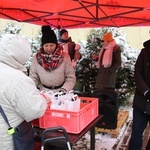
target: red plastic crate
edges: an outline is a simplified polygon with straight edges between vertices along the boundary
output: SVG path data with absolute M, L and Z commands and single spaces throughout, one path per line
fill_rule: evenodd
M 80 132 L 91 122 L 98 116 L 98 98 L 84 97 L 80 97 L 81 101 L 80 110 L 79 112 L 75 112 L 60 110 L 47 109 L 44 115 L 40 118 L 39 119 L 39 127 L 42 128 L 48 128 L 57 126 L 61 126 L 65 128 L 68 133 L 73 133 L 77 134 Z M 38 126 L 37 119 L 35 124 L 35 122 L 33 122 L 33 125 Z

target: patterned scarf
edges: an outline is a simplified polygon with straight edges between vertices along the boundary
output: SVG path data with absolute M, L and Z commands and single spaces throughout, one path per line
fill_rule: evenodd
M 58 68 L 59 68 L 59 67 L 62 63 L 64 59 L 64 56 L 62 51 L 62 47 L 58 46 L 58 47 L 54 52 L 54 53 L 50 55 L 46 53 L 45 52 L 42 47 L 41 49 L 40 49 L 36 55 L 37 60 L 38 62 L 45 70 L 50 72 Z

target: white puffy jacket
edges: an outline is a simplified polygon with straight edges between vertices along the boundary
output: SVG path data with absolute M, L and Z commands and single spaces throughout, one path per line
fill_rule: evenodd
M 24 68 L 22 64 L 26 62 L 30 55 L 29 49 L 29 45 L 19 37 L 10 35 L 2 39 L 0 43 L 0 104 L 4 111 L 8 119 L 11 126 L 14 127 L 18 126 L 24 119 L 28 122 L 33 120 L 33 119 L 41 117 L 44 114 L 47 107 L 47 103 L 43 96 L 41 96 L 38 90 L 35 85 L 34 81 L 29 77 L 25 74 L 23 72 Z M 12 136 L 7 133 L 8 126 L 5 122 L 1 114 L 0 115 L 0 150 L 13 150 L 13 147 Z

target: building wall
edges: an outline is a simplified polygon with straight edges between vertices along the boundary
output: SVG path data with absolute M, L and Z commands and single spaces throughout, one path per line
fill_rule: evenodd
M 141 49 L 143 46 L 143 42 L 149 39 L 150 39 L 150 27 L 123 27 L 118 29 L 122 29 L 124 34 L 126 34 L 127 38 L 127 43 L 132 47 L 136 49 Z M 40 26 L 31 24 L 24 23 L 20 23 L 16 22 L 15 23 L 20 25 L 21 26 L 22 26 L 21 34 L 30 36 L 31 38 L 36 36 L 40 30 Z M 78 42 L 84 40 L 86 40 L 86 38 L 88 34 L 90 29 L 87 29 L 84 28 L 80 29 L 69 29 L 69 34 L 72 38 L 73 41 Z M 1 19 L 0 20 L 0 31 L 10 22 L 9 20 Z
M 150 27 L 125 27 L 127 28 L 122 28 L 125 34 L 126 32 L 127 36 L 127 41 L 130 46 L 136 49 L 141 49 L 143 46 L 143 42 L 145 42 L 145 41 L 150 39 Z

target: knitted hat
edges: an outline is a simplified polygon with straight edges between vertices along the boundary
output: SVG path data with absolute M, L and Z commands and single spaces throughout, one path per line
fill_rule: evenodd
M 65 29 L 61 29 L 59 32 L 59 36 L 61 37 L 66 31 L 67 33 L 69 32 Z
M 102 40 L 105 40 L 109 42 L 113 40 L 112 34 L 113 33 L 109 32 L 107 33 L 103 36 Z
M 150 40 L 148 40 L 144 42 L 143 45 L 145 48 L 150 48 Z
M 41 32 L 42 30 L 42 36 L 41 40 L 42 46 L 47 43 L 53 43 L 57 44 L 57 39 L 56 35 L 53 30 L 52 30 L 50 26 L 46 25 L 48 26 L 42 26 Z

